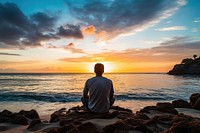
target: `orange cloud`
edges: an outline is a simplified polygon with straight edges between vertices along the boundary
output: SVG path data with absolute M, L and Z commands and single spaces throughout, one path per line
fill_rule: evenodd
M 96 29 L 95 26 L 91 25 L 92 26 L 89 26 L 83 29 L 83 33 L 87 34 L 91 34 L 89 35 L 94 34 L 95 34 Z

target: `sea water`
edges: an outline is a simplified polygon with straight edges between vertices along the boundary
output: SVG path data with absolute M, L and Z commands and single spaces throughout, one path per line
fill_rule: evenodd
M 27 74 L 0 74 L 0 111 L 6 109 L 15 112 L 17 112 L 23 109 L 26 110 L 35 109 L 41 114 L 49 114 L 61 108 L 65 108 L 68 109 L 74 106 L 82 105 L 80 101 L 85 83 L 86 80 L 94 76 L 94 74 L 69 74 L 65 73 L 61 74 Z M 190 95 L 193 93 L 200 93 L 200 77 L 196 76 L 175 76 L 164 74 L 155 74 L 133 73 L 128 74 L 104 74 L 104 76 L 112 80 L 113 82 L 116 100 L 114 105 L 121 106 L 133 110 L 134 112 L 148 105 L 154 105 L 158 102 L 170 102 L 177 99 L 189 100 Z

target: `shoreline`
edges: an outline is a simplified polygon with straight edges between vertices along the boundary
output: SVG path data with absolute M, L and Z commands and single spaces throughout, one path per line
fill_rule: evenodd
M 185 108 L 175 108 L 178 112 L 178 114 L 175 114 L 167 112 L 160 112 L 156 110 L 152 109 L 154 110 L 149 109 L 149 113 L 140 111 L 136 111 L 136 113 L 130 113 L 129 111 L 131 110 L 116 106 L 112 107 L 117 109 L 110 109 L 110 114 L 108 115 L 113 115 L 112 113 L 117 111 L 121 113 L 120 115 L 122 116 L 118 117 L 108 116 L 97 116 L 97 118 L 92 118 L 87 120 L 87 119 L 82 121 L 77 119 L 73 121 L 71 120 L 64 121 L 64 119 L 56 120 L 54 121 L 56 122 L 51 122 L 52 118 L 53 115 L 57 114 L 61 115 L 57 117 L 63 117 L 63 112 L 68 112 L 69 110 L 65 111 L 64 108 L 60 110 L 56 111 L 52 114 L 44 115 L 39 115 L 39 119 L 28 119 L 29 123 L 30 124 L 24 125 L 8 123 L 1 123 L 0 121 L 0 132 L 3 133 L 13 133 L 11 132 L 19 133 L 23 132 L 30 133 L 45 133 L 43 132 L 50 133 L 57 133 L 61 131 L 59 129 L 63 128 L 66 124 L 68 127 L 71 123 L 75 123 L 80 126 L 81 125 L 88 126 L 86 127 L 90 129 L 83 129 L 91 132 L 95 125 L 95 132 L 100 132 L 107 127 L 113 125 L 109 128 L 112 128 L 118 126 L 114 124 L 118 123 L 120 121 L 127 120 L 122 117 L 126 117 L 129 119 L 138 120 L 137 119 L 132 117 L 142 117 L 138 119 L 141 120 L 145 120 L 149 118 L 148 122 L 149 121 L 159 117 L 167 117 L 165 116 L 169 117 L 164 119 L 169 119 L 171 116 L 184 118 L 185 117 L 191 118 L 195 120 L 197 119 L 199 123 L 200 121 L 200 110 Z M 73 129 L 71 133 L 75 132 L 79 133 L 79 131 L 74 127 L 70 127 Z M 79 106 L 71 108 L 70 110 L 77 111 L 77 107 L 78 108 L 82 108 Z M 81 110 L 78 111 L 81 114 L 85 113 Z M 85 131 L 79 129 L 81 133 L 82 132 L 86 132 Z M 153 106 L 146 106 L 144 109 Z M 144 131 L 139 131 L 138 129 L 136 130 L 142 133 Z M 64 122 L 64 125 L 60 124 Z M 167 131 L 167 128 L 165 128 L 165 131 Z M 30 125 L 32 125 L 31 129 Z M 122 125 L 120 126 L 124 126 L 126 125 Z M 166 133 L 168 132 L 164 132 L 162 133 Z M 129 113 L 127 116 L 128 111 Z M 104 117 L 106 118 L 101 118 Z
M 137 132 L 156 132 L 169 133 L 177 131 L 183 132 L 185 130 L 194 130 L 195 133 L 200 131 L 200 93 L 196 93 L 191 95 L 190 99 L 190 103 L 186 101 L 182 100 L 176 100 L 171 103 L 169 102 L 159 102 L 154 105 L 148 105 L 141 109 L 134 112 L 132 110 L 124 108 L 122 105 L 118 106 L 112 106 L 109 112 L 104 114 L 95 114 L 87 112 L 83 106 L 75 106 L 69 109 L 62 108 L 58 110 L 51 114 L 45 115 L 39 115 L 37 111 L 33 109 L 29 111 L 22 110 L 17 113 L 11 112 L 7 110 L 0 112 L 0 132 L 5 133 L 9 133 L 14 132 L 18 133 L 22 132 L 31 133 L 33 132 L 38 133 L 44 132 L 49 133 L 60 133 L 65 132 L 69 133 L 94 132 L 100 133 L 101 132 L 107 133 L 136 131 Z M 194 105 L 198 104 L 198 106 Z

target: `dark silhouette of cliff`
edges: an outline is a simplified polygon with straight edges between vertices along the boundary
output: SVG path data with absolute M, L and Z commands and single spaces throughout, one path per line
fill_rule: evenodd
M 168 72 L 168 74 L 173 75 L 200 75 L 200 57 L 197 57 L 197 55 L 193 55 L 194 59 L 190 58 L 183 59 L 181 63 L 182 64 L 176 64 L 173 69 Z

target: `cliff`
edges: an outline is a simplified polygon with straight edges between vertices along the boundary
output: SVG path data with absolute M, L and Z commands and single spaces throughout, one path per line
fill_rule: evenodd
M 173 69 L 168 72 L 168 74 L 173 75 L 200 75 L 200 56 L 199 58 L 195 58 L 198 56 L 194 55 L 194 59 L 190 58 L 183 59 L 181 63 L 182 64 L 176 64 Z

